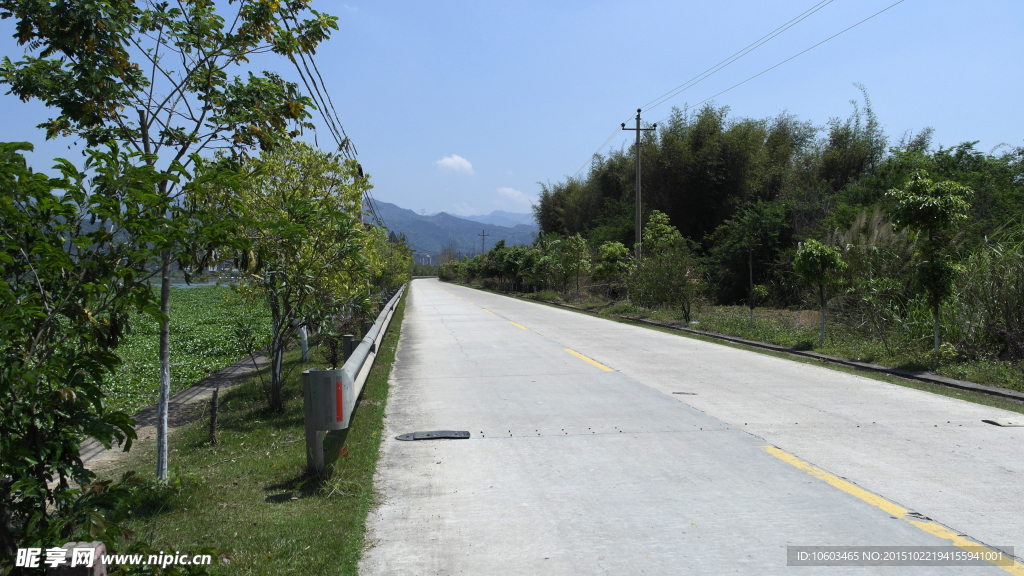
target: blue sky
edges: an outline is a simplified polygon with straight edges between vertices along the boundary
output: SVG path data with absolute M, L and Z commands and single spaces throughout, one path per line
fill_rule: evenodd
M 344 127 L 358 149 L 360 162 L 372 177 L 375 198 L 418 211 L 480 214 L 499 209 L 526 213 L 539 191 L 538 182 L 556 182 L 576 172 L 608 136 L 640 106 L 677 86 L 816 4 L 815 0 L 722 0 L 715 2 L 644 1 L 616 2 L 363 2 L 313 2 L 318 9 L 339 16 L 340 29 L 318 53 L 317 60 Z M 884 128 L 894 141 L 909 130 L 935 127 L 935 143 L 948 146 L 975 139 L 985 152 L 1002 143 L 1024 145 L 1024 1 L 906 0 L 899 5 L 815 49 L 713 100 L 730 107 L 733 117 L 770 117 L 786 110 L 818 125 L 851 112 L 850 100 L 861 98 L 853 83 L 864 83 Z M 815 14 L 728 67 L 642 116 L 645 120 L 660 121 L 676 106 L 697 103 L 791 56 L 892 4 L 895 0 L 834 0 Z M 46 169 L 55 156 L 69 155 L 68 142 L 46 142 L 35 126 L 48 116 L 45 107 L 1 96 L 3 140 L 30 140 L 38 147 L 30 159 L 36 169 Z M 22 51 L 11 38 L 13 21 L 0 21 L 0 53 L 16 59 Z M 294 77 L 288 62 L 268 58 L 258 65 Z M 620 133 L 602 150 L 623 145 L 630 133 Z

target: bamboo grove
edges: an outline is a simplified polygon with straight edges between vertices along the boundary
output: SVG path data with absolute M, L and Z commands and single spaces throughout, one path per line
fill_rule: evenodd
M 635 172 L 633 147 L 595 156 L 587 174 L 542 186 L 534 212 L 542 232 L 531 246 L 496 245 L 489 253 L 459 262 L 442 253 L 441 278 L 480 282 L 498 289 L 524 292 L 549 291 L 552 297 L 621 309 L 670 310 L 682 321 L 692 323 L 695 308 L 742 305 L 750 309 L 752 327 L 755 308 L 820 311 L 821 334 L 811 346 L 824 345 L 826 316 L 847 334 L 876 344 L 881 356 L 923 358 L 926 364 L 986 359 L 1024 366 L 1024 147 L 1004 145 L 985 153 L 972 141 L 952 147 L 934 146 L 931 128 L 893 138 L 884 132 L 864 91 L 849 116 L 818 127 L 787 112 L 768 119 L 733 118 L 727 107 L 705 106 L 698 110 L 679 110 L 642 139 L 643 261 L 633 261 Z

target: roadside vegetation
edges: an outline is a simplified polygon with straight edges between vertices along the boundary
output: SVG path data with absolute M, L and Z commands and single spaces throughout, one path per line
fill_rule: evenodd
M 934 371 L 947 376 L 1024 391 L 1024 148 L 1004 146 L 985 154 L 969 141 L 950 148 L 933 145 L 931 129 L 905 134 L 894 142 L 881 130 L 865 92 L 850 116 L 817 127 L 790 114 L 768 119 L 730 118 L 728 109 L 708 105 L 698 110 L 678 110 L 667 124 L 643 136 L 642 258 L 637 262 L 634 240 L 635 149 L 630 148 L 595 157 L 587 174 L 543 187 L 534 212 L 542 231 L 531 245 L 508 246 L 499 241 L 488 253 L 459 259 L 453 245 L 440 253 L 439 278 L 547 300 L 574 303 L 605 313 L 663 320 L 687 326 L 896 367 Z
M 310 362 L 302 362 L 296 349 L 286 352 L 282 363 L 284 411 L 269 408 L 260 380 L 254 375 L 220 397 L 217 444 L 210 443 L 207 413 L 170 437 L 175 464 L 168 485 L 161 485 L 151 471 L 153 445 L 132 453 L 115 468 L 104 472 L 103 478 L 116 479 L 131 470 L 141 470 L 131 512 L 125 516 L 123 527 L 168 549 L 197 553 L 207 549 L 218 558 L 210 572 L 216 574 L 355 574 L 364 544 L 365 523 L 369 509 L 374 504 L 373 477 L 377 463 L 388 390 L 388 378 L 394 359 L 406 303 L 402 302 L 397 309 L 347 430 L 332 432 L 325 438 L 326 470 L 320 474 L 306 473 L 301 370 L 325 366 L 325 348 L 313 348 Z
M 30 142 L 0 144 L 0 373 L 0 574 L 10 573 L 20 548 L 51 548 L 72 541 L 104 540 L 111 552 L 144 549 L 151 541 L 142 530 L 129 542 L 119 537 L 125 511 L 132 508 L 135 479 L 100 483 L 79 458 L 80 443 L 89 439 L 130 448 L 137 435 L 130 414 L 154 399 L 164 415 L 170 394 L 225 364 L 265 351 L 270 358 L 266 410 L 283 416 L 297 393 L 286 385 L 285 360 L 303 328 L 313 342 L 336 342 L 372 316 L 380 300 L 408 279 L 412 253 L 405 239 L 386 230 L 363 202 L 372 186 L 336 122 L 328 122 L 338 148 L 325 153 L 297 140 L 314 128 L 311 114 L 325 103 L 273 71 L 253 72 L 251 54 L 275 54 L 290 67 L 306 62 L 337 27 L 336 17 L 312 9 L 308 1 L 221 3 L 87 2 L 74 11 L 53 3 L 0 0 L 0 17 L 13 19 L 23 51 L 0 59 L 0 84 L 23 100 L 47 105 L 51 118 L 39 125 L 41 138 L 72 137 L 82 148 L 80 162 L 54 158 L 54 178 L 31 170 L 25 158 Z M 159 484 L 166 484 L 181 452 L 170 454 L 165 419 L 159 418 L 151 465 Z M 171 289 L 172 278 L 199 281 L 212 267 L 232 275 L 232 290 L 193 292 Z

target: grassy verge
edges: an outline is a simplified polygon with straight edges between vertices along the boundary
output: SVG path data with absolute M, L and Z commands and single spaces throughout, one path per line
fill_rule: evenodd
M 242 314 L 251 314 L 228 287 L 203 286 L 191 288 L 171 287 L 171 392 L 175 393 L 192 385 L 207 376 L 244 357 L 245 351 L 234 339 L 235 318 Z M 156 402 L 159 384 L 159 325 L 148 316 L 140 315 L 132 320 L 132 332 L 116 350 L 124 362 L 112 377 L 108 398 L 110 408 L 121 410 L 131 414 Z M 269 331 L 269 317 L 263 319 Z
M 987 359 L 942 358 L 936 367 L 930 340 L 896 346 L 888 350 L 882 342 L 850 328 L 837 320 L 827 318 L 824 345 L 819 345 L 820 317 L 818 311 L 802 310 L 755 309 L 752 327 L 748 308 L 741 306 L 702 306 L 695 309 L 688 327 L 773 344 L 897 368 L 912 370 L 929 370 L 943 376 L 1020 391 L 1024 391 L 1024 364 Z M 623 302 L 607 303 L 597 301 L 581 303 L 609 318 L 622 314 L 681 326 L 685 324 L 677 310 L 653 310 L 640 308 Z
M 823 366 L 834 370 L 929 392 L 1024 414 L 1024 404 L 980 393 L 956 389 L 885 374 L 865 371 L 803 357 L 756 348 L 717 339 L 631 321 L 618 315 L 623 314 L 671 323 L 679 326 L 683 325 L 674 312 L 662 311 L 645 311 L 630 307 L 596 300 L 579 303 L 562 301 L 558 298 L 558 302 L 590 309 L 577 312 L 643 328 L 745 350 L 798 362 Z M 714 307 L 737 309 L 725 313 L 730 316 L 727 321 L 716 324 L 709 322 L 714 327 L 698 324 L 694 328 L 713 331 L 753 340 L 783 345 L 803 347 L 800 341 L 812 335 L 817 343 L 818 332 L 814 329 L 798 328 L 788 331 L 781 329 L 778 320 L 768 322 L 758 321 L 777 311 L 767 310 L 755 310 L 755 330 L 751 332 L 739 322 L 749 322 L 746 307 Z M 939 373 L 950 377 L 1020 390 L 1017 379 L 1024 380 L 1024 374 L 1012 374 L 1008 376 L 1004 373 L 1015 369 L 1009 363 L 996 363 L 1002 373 L 996 378 L 971 379 L 958 374 L 957 369 L 977 377 L 984 363 L 979 362 L 972 370 L 961 365 L 945 366 Z M 553 294 L 541 292 L 537 294 L 517 294 L 513 296 L 530 299 L 546 305 L 555 298 L 544 298 Z M 816 350 L 825 354 L 844 356 L 835 350 L 825 347 Z M 478 285 L 460 284 L 475 289 L 486 290 Z M 700 317 L 707 319 L 710 315 L 706 307 Z M 867 362 L 877 362 L 877 358 L 871 360 L 852 356 Z M 744 313 L 741 319 L 737 311 Z
M 300 373 L 317 362 L 300 362 L 297 351 L 286 356 L 286 410 L 282 415 L 267 410 L 259 379 L 254 377 L 225 394 L 221 401 L 219 443 L 213 446 L 208 439 L 208 421 L 204 418 L 176 432 L 170 439 L 173 480 L 167 488 L 151 490 L 148 498 L 133 512 L 130 528 L 165 546 L 164 551 L 188 551 L 207 546 L 227 552 L 231 562 L 213 569 L 218 574 L 356 574 L 364 539 L 366 515 L 374 501 L 373 476 L 377 464 L 390 371 L 393 363 L 405 307 L 404 301 L 399 305 L 366 383 L 349 429 L 328 435 L 327 469 L 322 475 L 305 474 L 303 410 Z M 152 470 L 153 445 L 140 447 L 106 476 L 116 477 L 126 470 Z

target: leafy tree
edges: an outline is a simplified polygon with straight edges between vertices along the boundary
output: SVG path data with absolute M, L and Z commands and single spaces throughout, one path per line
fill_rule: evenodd
M 891 210 L 892 219 L 899 227 L 918 231 L 926 236 L 919 245 L 920 256 L 916 270 L 916 281 L 924 291 L 933 316 L 934 350 L 937 358 L 939 350 L 939 309 L 943 300 L 950 295 L 957 270 L 952 260 L 949 246 L 951 229 L 956 223 L 966 220 L 970 208 L 969 199 L 973 194 L 972 189 L 952 181 L 933 182 L 926 171 L 918 170 L 903 188 L 890 190 L 887 195 L 894 201 Z
M 589 273 L 591 266 L 591 258 L 590 251 L 585 238 L 578 233 L 565 239 L 564 247 L 562 251 L 562 269 L 565 273 L 566 279 L 575 277 L 576 291 L 578 297 L 580 292 L 580 276 Z
M 678 307 L 687 323 L 691 321 L 692 307 L 699 293 L 702 271 L 698 260 L 695 255 L 695 245 L 682 236 L 678 229 L 671 225 L 667 215 L 654 210 L 644 228 L 643 237 L 644 257 L 633 269 L 629 281 L 631 298 L 641 305 L 651 307 L 663 305 Z
M 846 268 L 847 264 L 843 261 L 837 249 L 827 246 L 816 240 L 811 239 L 801 244 L 796 253 L 794 260 L 794 270 L 802 280 L 806 284 L 816 288 L 820 308 L 821 328 L 819 346 L 824 344 L 825 324 L 826 289 L 835 279 L 835 274 Z
M 450 260 L 440 265 L 438 269 L 438 275 L 440 280 L 447 281 L 454 281 L 458 280 L 462 273 L 461 268 L 461 262 L 457 260 Z
M 248 269 L 241 290 L 250 296 L 265 299 L 272 318 L 272 332 L 270 340 L 271 378 L 265 392 L 270 409 L 284 410 L 282 362 L 284 350 L 294 337 L 298 325 L 307 319 L 333 315 L 337 303 L 353 299 L 368 300 L 367 279 L 372 268 L 380 274 L 387 256 L 376 249 L 377 260 L 369 266 L 363 248 L 364 235 L 357 217 L 361 210 L 361 198 L 368 184 L 366 178 L 360 177 L 355 161 L 318 151 L 302 143 L 294 143 L 262 154 L 260 173 L 249 180 L 239 193 L 249 212 L 256 216 L 248 224 L 246 235 L 252 239 L 252 251 L 241 258 Z
M 600 263 L 593 268 L 592 280 L 596 282 L 608 282 L 607 294 L 611 295 L 615 289 L 620 287 L 630 268 L 630 251 L 622 242 L 608 241 L 600 245 L 598 252 Z
M 306 60 L 337 26 L 335 18 L 309 9 L 309 18 L 301 19 L 311 0 L 255 0 L 233 3 L 233 9 L 214 2 L 142 3 L 126 0 L 97 2 L 0 0 L 0 18 L 16 18 L 17 40 L 29 52 L 17 63 L 5 57 L 0 65 L 0 81 L 22 100 L 39 100 L 55 111 L 55 116 L 40 125 L 49 137 L 79 135 L 91 146 L 116 141 L 140 153 L 147 163 L 159 167 L 164 177 L 153 184 L 160 194 L 171 200 L 172 210 L 193 203 L 170 170 L 177 164 L 188 166 L 207 150 L 226 150 L 243 155 L 256 148 L 271 149 L 313 126 L 308 121 L 314 101 L 272 72 L 237 74 L 250 65 L 250 55 L 271 52 L 306 65 Z M 157 477 L 167 480 L 166 416 L 170 385 L 169 310 L 171 267 L 176 261 L 188 269 L 194 260 L 183 246 L 170 242 L 161 255 L 161 309 L 160 352 L 161 381 L 158 426 Z M 202 253 L 212 254 L 218 246 L 210 242 Z
M 368 227 L 364 233 L 364 248 L 369 268 L 369 274 L 366 280 L 375 294 L 371 294 L 371 299 L 382 302 L 384 298 L 404 283 L 408 281 L 412 264 L 412 250 L 404 233 L 397 235 L 380 227 Z M 360 191 L 370 187 L 367 181 L 357 182 Z
M 148 284 L 153 275 L 151 266 L 166 243 L 168 199 L 156 193 L 156 182 L 183 174 L 179 165 L 161 174 L 136 154 L 128 154 L 112 143 L 105 151 L 89 151 L 83 172 L 64 159 L 56 161 L 62 177 L 50 178 L 30 171 L 20 151 L 32 149 L 28 143 L 5 143 L 0 146 L 0 353 L 3 357 L 0 376 L 0 486 L 4 523 L 0 528 L 0 573 L 12 559 L 4 557 L 18 547 L 45 547 L 73 538 L 104 538 L 112 508 L 121 500 L 126 486 L 92 482 L 94 475 L 82 463 L 78 451 L 83 439 L 92 438 L 109 448 L 115 440 L 127 450 L 135 438 L 134 423 L 126 413 L 108 409 L 105 400 L 108 379 L 120 362 L 115 350 L 128 330 L 131 317 L 142 311 L 158 320 L 164 318 Z
M 773 271 L 773 265 L 784 247 L 790 243 L 792 233 L 788 217 L 788 210 L 783 202 L 756 202 L 747 206 L 716 229 L 707 240 L 710 246 L 706 260 L 718 299 L 722 302 L 731 303 L 745 300 L 752 314 L 754 306 L 764 299 L 756 296 L 753 287 L 781 280 Z
M 547 287 L 564 291 L 569 278 L 564 267 L 565 264 L 563 252 L 565 248 L 565 239 L 557 233 L 539 235 L 536 242 L 539 255 L 530 274 L 531 280 Z

